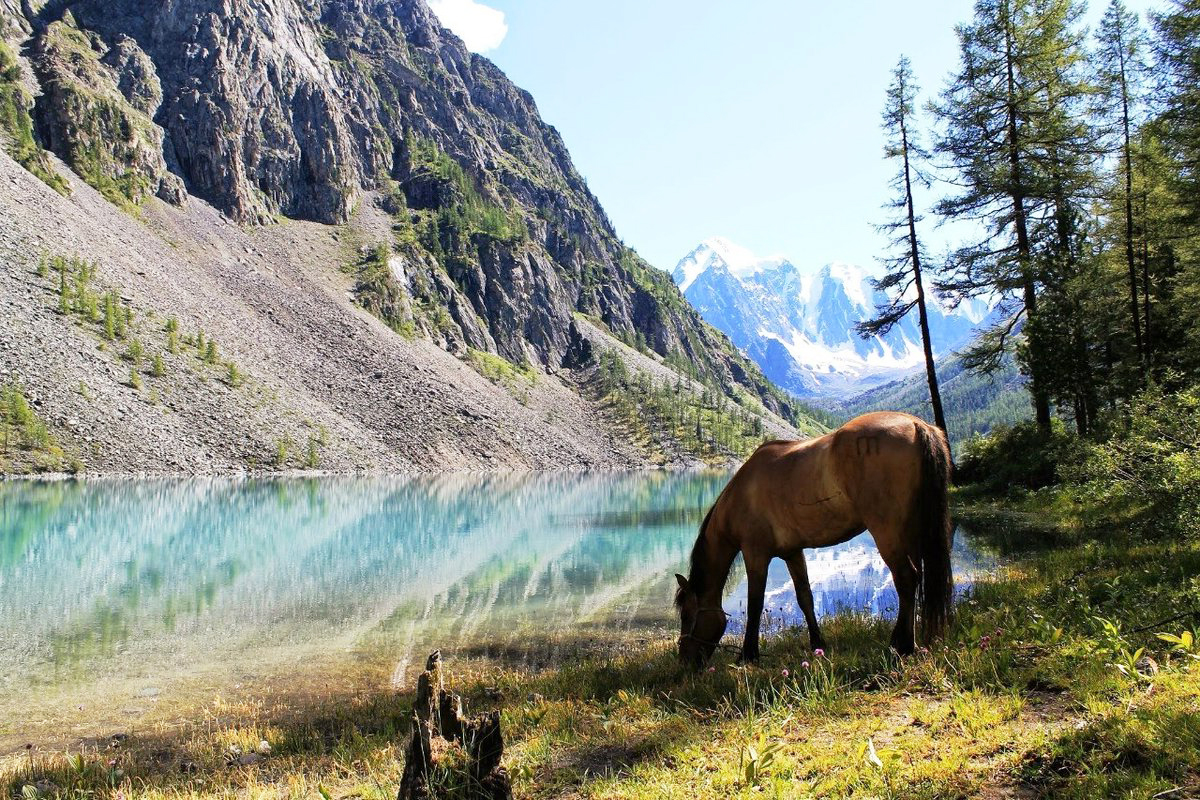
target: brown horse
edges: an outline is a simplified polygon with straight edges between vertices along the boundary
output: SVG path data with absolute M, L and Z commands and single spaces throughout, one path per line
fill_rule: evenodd
M 946 494 L 952 460 L 942 431 L 913 416 L 896 412 L 876 412 L 857 417 L 832 433 L 806 441 L 774 441 L 761 445 L 734 475 L 704 519 L 691 555 L 690 576 L 676 575 L 679 585 L 675 600 L 681 616 L 680 658 L 696 667 L 713 655 L 728 621 L 720 600 L 736 553 L 742 552 L 748 580 L 748 614 L 742 660 L 759 658 L 759 632 L 769 562 L 776 557 L 786 560 L 814 649 L 823 646 L 802 548 L 837 545 L 868 529 L 890 571 L 899 599 L 898 619 L 890 643 L 902 655 L 914 651 L 914 616 L 919 604 L 922 637 L 927 640 L 939 634 L 949 618 L 952 590 L 950 551 L 952 533 Z

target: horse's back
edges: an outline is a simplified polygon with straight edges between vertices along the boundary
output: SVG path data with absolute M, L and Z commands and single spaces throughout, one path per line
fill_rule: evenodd
M 832 434 L 830 466 L 836 472 L 845 491 L 862 513 L 868 526 L 875 520 L 908 508 L 921 483 L 924 448 L 921 430 L 936 430 L 917 417 L 901 412 L 874 412 L 854 418 Z

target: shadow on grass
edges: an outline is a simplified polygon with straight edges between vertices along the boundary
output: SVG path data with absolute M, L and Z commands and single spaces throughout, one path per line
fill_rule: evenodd
M 667 751 L 701 741 L 711 721 L 740 717 L 777 701 L 780 670 L 812 658 L 802 628 L 768 639 L 760 667 L 737 667 L 727 658 L 717 658 L 712 671 L 692 672 L 676 662 L 672 641 L 665 636 L 586 633 L 580 639 L 557 636 L 527 638 L 521 647 L 484 642 L 446 657 L 447 687 L 463 695 L 468 714 L 500 709 L 509 749 L 545 743 L 543 755 L 530 757 L 538 786 L 574 787 L 594 778 L 623 775 L 640 763 L 664 758 Z M 286 783 L 308 775 L 310 785 L 356 775 L 368 785 L 360 796 L 393 796 L 402 765 L 398 760 L 410 729 L 412 692 L 382 688 L 383 680 L 366 689 L 351 680 L 318 696 L 275 690 L 225 709 L 218 718 L 198 708 L 193 722 L 149 732 L 86 740 L 68 752 L 32 752 L 0 762 L 0 794 L 21 798 L 25 785 L 42 786 L 45 793 L 79 797 L 110 793 L 121 787 L 171 794 L 222 793 L 264 783 Z M 885 654 L 889 623 L 859 615 L 829 618 L 827 626 L 831 654 L 839 659 L 838 680 L 846 686 L 884 681 L 895 659 Z M 269 744 L 269 755 L 256 752 L 261 741 Z

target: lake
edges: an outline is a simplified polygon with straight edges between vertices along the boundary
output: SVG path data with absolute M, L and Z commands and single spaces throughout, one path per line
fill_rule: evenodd
M 502 658 L 539 666 L 596 643 L 674 637 L 672 573 L 684 569 L 701 518 L 728 478 L 728 472 L 641 472 L 244 479 L 221 478 L 100 480 L 83 482 L 0 482 L 0 753 L 46 736 L 81 736 L 107 726 L 136 726 L 161 717 L 161 708 L 173 703 L 178 713 L 217 694 L 264 682 L 319 680 L 352 663 L 385 663 L 393 685 L 406 688 L 435 646 L 452 658 Z M 807 552 L 818 614 L 845 607 L 887 614 L 896 606 L 890 578 L 867 534 L 835 548 Z M 776 560 L 769 575 L 768 606 L 775 626 L 796 620 L 798 612 L 785 565 Z M 953 555 L 961 587 L 994 562 L 959 534 Z M 739 569 L 731 580 L 726 609 L 744 616 L 745 586 Z

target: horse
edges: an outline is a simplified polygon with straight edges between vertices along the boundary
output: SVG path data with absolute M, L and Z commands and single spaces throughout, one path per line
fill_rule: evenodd
M 950 617 L 953 581 L 950 557 L 952 533 L 947 494 L 952 462 L 944 432 L 916 417 L 898 412 L 876 412 L 859 416 L 829 434 L 805 441 L 770 441 L 760 446 L 735 473 L 705 516 L 691 554 L 689 576 L 678 575 L 675 601 L 680 617 L 679 658 L 697 668 L 713 656 L 729 620 L 720 602 L 736 554 L 742 553 L 748 581 L 748 614 L 740 661 L 758 660 L 759 636 L 768 566 L 776 556 L 786 561 L 814 650 L 825 646 L 815 614 L 803 549 L 838 545 L 868 530 L 891 573 L 899 600 L 898 618 L 889 643 L 902 655 L 914 652 L 915 615 L 919 606 L 921 637 L 926 643 L 941 634 Z

